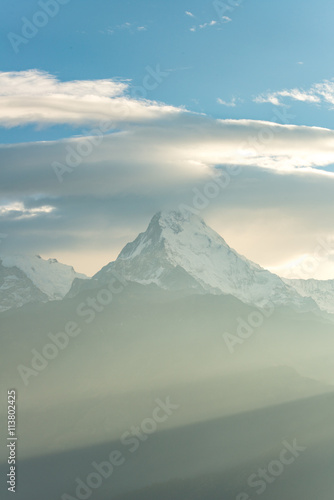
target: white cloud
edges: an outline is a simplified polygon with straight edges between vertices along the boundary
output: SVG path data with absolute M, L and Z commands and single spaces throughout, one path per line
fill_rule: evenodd
M 230 100 L 232 101 L 224 101 L 223 99 L 219 98 L 217 98 L 217 102 L 222 105 L 228 107 L 235 107 L 240 100 L 234 97 Z
M 105 34 L 112 35 L 116 33 L 114 32 L 121 31 L 127 31 L 132 34 L 137 31 L 141 32 L 143 31 L 147 31 L 147 27 L 143 25 L 139 26 L 135 23 L 126 22 L 122 24 L 114 26 L 115 27 L 109 27 L 105 30 L 100 30 L 100 33 Z
M 192 32 L 196 32 L 199 28 L 199 30 L 204 29 L 210 27 L 216 26 L 219 23 L 215 20 L 210 20 L 212 21 L 204 22 L 202 24 L 194 25 L 190 28 L 191 33 Z M 231 20 L 229 17 L 225 16 L 224 16 L 221 21 L 223 23 L 230 22 Z M 190 12 L 186 11 L 186 14 L 191 17 L 194 18 L 196 17 Z
M 26 208 L 23 202 L 16 201 L 18 202 L 13 202 L 6 204 L 0 205 L 0 216 L 9 216 L 15 219 L 21 219 L 35 217 L 39 215 L 48 214 L 54 211 L 55 207 L 49 206 L 43 206 L 31 208 Z
M 200 29 L 203 29 L 204 28 L 213 26 L 217 24 L 217 21 L 213 20 L 212 21 L 204 23 L 200 25 L 199 26 Z
M 280 91 L 270 92 L 258 96 L 253 100 L 258 103 L 271 103 L 277 106 L 284 105 L 287 99 L 314 104 L 327 104 L 334 105 L 334 80 L 327 80 L 313 85 L 307 90 L 298 88 L 286 89 Z
M 195 17 L 194 14 L 189 11 L 185 11 L 185 14 L 190 17 Z
M 52 75 L 36 70 L 18 72 L 0 72 L 0 126 L 9 128 L 22 125 L 35 124 L 42 126 L 57 124 L 68 124 L 74 126 L 97 123 L 101 121 L 111 120 L 116 123 L 135 122 L 156 119 L 181 112 L 179 108 L 162 104 L 152 101 L 131 97 L 131 88 L 128 82 L 122 82 L 110 79 L 87 81 L 76 81 L 62 82 Z M 151 73 L 145 75 L 150 84 L 156 84 L 154 77 L 154 71 L 151 67 Z
M 113 80 L 106 80 L 80 81 L 78 80 L 66 82 L 61 82 L 54 76 L 46 72 L 35 70 L 17 72 L 0 72 L 0 95 L 13 97 L 19 95 L 31 96 L 38 95 L 62 95 L 84 97 L 89 95 L 103 97 L 115 97 L 123 94 L 127 87 L 126 83 Z

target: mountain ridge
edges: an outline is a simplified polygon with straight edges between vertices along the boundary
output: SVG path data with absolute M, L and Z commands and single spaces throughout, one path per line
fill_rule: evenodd
M 13 307 L 18 307 L 33 302 L 46 302 L 50 300 L 60 300 L 64 298 L 69 291 L 75 278 L 86 279 L 85 275 L 75 272 L 72 266 L 59 263 L 56 259 L 43 260 L 40 256 L 18 255 L 0 255 L 0 312 L 4 311 Z
M 45 260 L 38 256 L 0 256 L 0 312 L 12 307 L 18 307 L 30 302 L 44 302 L 74 297 L 83 290 L 95 289 L 103 286 L 109 282 L 112 273 L 117 273 L 128 281 L 145 285 L 154 284 L 159 287 L 170 291 L 187 290 L 193 293 L 231 295 L 245 303 L 261 308 L 269 304 L 275 306 L 290 306 L 299 311 L 308 311 L 334 313 L 334 280 L 323 281 L 284 279 L 248 259 L 229 246 L 226 241 L 197 215 L 184 210 L 159 211 L 151 219 L 146 230 L 140 233 L 133 241 L 126 244 L 115 261 L 110 262 L 104 266 L 91 278 L 75 272 L 73 267 L 61 264 L 55 259 Z

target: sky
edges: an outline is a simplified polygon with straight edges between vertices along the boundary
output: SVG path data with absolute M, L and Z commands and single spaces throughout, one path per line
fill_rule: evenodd
M 0 252 L 38 254 L 46 258 L 52 257 L 90 275 L 115 258 L 124 245 L 145 229 L 154 213 L 162 209 L 174 209 L 185 204 L 192 207 L 235 249 L 261 265 L 288 277 L 334 279 L 334 224 L 332 215 L 334 188 L 334 110 L 333 31 L 334 5 L 331 0 L 262 1 L 258 0 L 194 0 L 190 1 L 86 0 L 3 0 L 0 63 Z

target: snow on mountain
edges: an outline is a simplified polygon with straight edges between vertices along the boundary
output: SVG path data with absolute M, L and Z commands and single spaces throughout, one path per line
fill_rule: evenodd
M 283 281 L 294 288 L 301 296 L 306 297 L 310 297 L 316 302 L 320 309 L 334 314 L 334 280 L 298 279 L 285 279 L 284 277 Z
M 229 247 L 222 237 L 206 225 L 200 217 L 185 211 L 158 212 L 152 219 L 146 231 L 125 246 L 115 261 L 108 264 L 92 278 L 97 286 L 109 281 L 111 271 L 119 272 L 125 279 L 143 284 L 154 283 L 163 288 L 172 290 L 190 288 L 205 293 L 222 294 L 230 294 L 245 302 L 260 306 L 269 301 L 279 305 L 292 305 L 298 308 L 311 309 L 316 306 L 311 299 L 303 298 L 293 287 L 283 282 L 281 278 L 245 258 Z
M 19 307 L 25 304 L 33 302 L 44 302 L 48 301 L 48 297 L 36 287 L 32 281 L 19 269 L 15 267 L 8 268 L 2 265 L 0 260 L 0 312 L 10 309 L 14 307 Z
M 0 311 L 19 306 L 31 302 L 36 302 L 61 299 L 67 294 L 70 289 L 75 278 L 87 279 L 86 275 L 76 273 L 72 267 L 60 263 L 55 259 L 51 259 L 45 260 L 38 256 L 15 255 L 11 256 L 0 255 Z

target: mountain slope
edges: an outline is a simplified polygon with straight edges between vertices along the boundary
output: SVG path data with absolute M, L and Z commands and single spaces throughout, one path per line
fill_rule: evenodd
M 283 279 L 283 281 L 294 288 L 301 296 L 305 297 L 309 297 L 313 299 L 319 307 L 320 309 L 334 314 L 334 280 L 297 279 Z
M 126 280 L 146 284 L 154 283 L 163 289 L 174 290 L 190 288 L 197 292 L 219 294 L 230 294 L 246 303 L 250 303 L 259 306 L 263 305 L 269 301 L 277 305 L 291 305 L 300 309 L 317 308 L 312 299 L 304 298 L 292 287 L 277 276 L 248 260 L 229 247 L 222 237 L 206 225 L 200 217 L 184 211 L 158 212 L 152 219 L 146 231 L 138 235 L 136 239 L 124 247 L 117 259 L 100 270 L 92 279 L 95 286 L 100 286 L 109 281 L 113 271 L 121 274 Z
M 2 312 L 15 307 L 20 307 L 25 304 L 33 302 L 46 302 L 48 299 L 47 295 L 42 292 L 33 283 L 21 270 L 16 267 L 7 268 L 0 263 L 0 312 Z
M 31 302 L 45 302 L 49 300 L 58 300 L 63 298 L 69 291 L 75 278 L 86 279 L 85 275 L 76 273 L 72 267 L 60 263 L 55 259 L 51 259 L 45 260 L 38 256 L 31 256 L 15 255 L 13 256 L 0 256 L 0 311 L 6 310 L 12 307 L 18 307 Z

